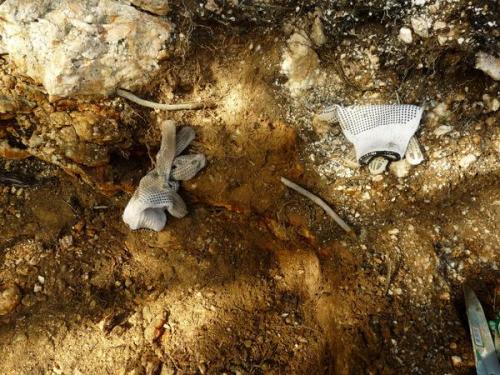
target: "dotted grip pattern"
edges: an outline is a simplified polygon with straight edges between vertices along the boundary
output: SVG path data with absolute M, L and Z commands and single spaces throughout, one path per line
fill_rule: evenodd
M 144 228 L 159 231 L 165 226 L 167 219 L 165 211 L 177 218 L 183 218 L 187 213 L 186 204 L 178 193 L 179 185 L 178 181 L 190 180 L 207 164 L 204 154 L 180 155 L 196 137 L 193 128 L 185 127 L 178 132 L 176 138 L 175 121 L 166 121 L 161 125 L 162 131 L 162 140 L 160 149 L 157 155 L 156 167 L 142 178 L 137 189 L 128 203 L 123 214 L 123 220 L 133 230 Z
M 358 161 L 362 164 L 366 164 L 373 158 L 381 155 L 392 160 L 398 160 L 403 157 L 408 146 L 410 139 L 418 128 L 422 114 L 422 108 L 414 105 L 370 105 L 343 107 L 338 105 L 334 105 L 324 109 L 318 116 L 319 120 L 330 121 L 338 121 L 346 138 L 354 145 Z

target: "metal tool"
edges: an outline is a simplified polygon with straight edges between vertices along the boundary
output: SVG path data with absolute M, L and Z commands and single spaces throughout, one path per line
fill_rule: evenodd
M 495 348 L 492 337 L 490 333 L 488 324 L 482 307 L 474 291 L 468 286 L 464 284 L 464 292 L 467 314 L 471 336 L 474 352 L 477 375 L 500 375 L 500 365 L 497 358 Z

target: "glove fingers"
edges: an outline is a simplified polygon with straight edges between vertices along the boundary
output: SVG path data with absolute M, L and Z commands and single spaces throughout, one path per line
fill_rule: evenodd
M 161 231 L 164 227 L 166 223 L 167 219 L 166 214 L 163 209 L 148 208 L 141 213 L 141 217 L 139 221 L 139 228 L 144 228 L 153 230 L 157 231 Z
M 160 124 L 162 137 L 160 149 L 157 155 L 157 159 L 156 170 L 161 174 L 165 176 L 169 176 L 173 160 L 175 156 L 176 144 L 176 131 L 175 122 L 171 120 L 168 120 Z
M 193 155 L 186 155 L 177 157 L 174 161 L 174 167 L 172 173 L 172 177 L 176 180 L 181 181 L 188 180 L 192 178 L 205 166 L 206 162 L 205 156 L 202 154 L 195 154 Z
M 171 191 L 169 195 L 171 201 L 170 202 L 166 207 L 168 212 L 173 216 L 177 218 L 181 218 L 185 216 L 187 213 L 187 208 L 185 203 L 181 197 L 177 192 Z
M 385 171 L 388 164 L 388 160 L 383 157 L 379 156 L 374 158 L 370 161 L 368 166 L 369 170 L 372 175 L 378 175 L 384 172 Z
M 182 127 L 178 132 L 176 136 L 177 139 L 175 149 L 175 156 L 176 156 L 180 155 L 195 138 L 195 132 L 193 128 L 189 127 Z
M 166 215 L 163 208 L 149 208 L 140 201 L 135 194 L 134 195 L 127 205 L 122 216 L 124 222 L 133 230 L 144 228 L 151 229 L 158 231 L 162 229 L 166 222 Z
M 424 159 L 424 157 L 418 142 L 416 138 L 414 136 L 410 138 L 410 139 L 405 156 L 409 164 L 413 165 L 417 165 L 421 163 Z

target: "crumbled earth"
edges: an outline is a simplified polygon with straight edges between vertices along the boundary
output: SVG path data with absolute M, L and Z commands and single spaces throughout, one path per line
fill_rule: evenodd
M 157 101 L 172 103 L 198 101 L 217 104 L 201 110 L 158 113 L 117 97 L 52 100 L 40 82 L 22 74 L 7 54 L 0 60 L 0 374 L 468 374 L 475 371 L 462 288 L 468 282 L 478 295 L 489 318 L 499 311 L 500 292 L 499 249 L 500 192 L 498 185 L 500 170 L 499 85 L 494 76 L 498 54 L 498 5 L 493 1 L 373 1 L 368 5 L 350 6 L 350 2 L 266 1 L 253 6 L 248 2 L 210 0 L 201 2 L 121 1 L 152 17 L 162 16 L 174 23 L 175 52 L 137 95 Z M 375 176 L 351 161 L 352 147 L 335 124 L 320 123 L 314 116 L 328 104 L 406 103 L 421 105 L 426 109 L 417 135 L 426 159 L 418 167 L 396 162 L 383 175 Z M 207 155 L 207 166 L 195 179 L 182 183 L 181 192 L 191 212 L 183 219 L 170 218 L 162 232 L 130 231 L 121 220 L 121 213 L 140 178 L 150 169 L 160 141 L 157 123 L 167 117 L 195 128 L 197 137 L 190 149 Z M 357 238 L 348 237 L 320 208 L 279 183 L 282 175 L 322 197 L 356 230 Z M 489 66 L 477 69 L 477 58 L 486 55 Z

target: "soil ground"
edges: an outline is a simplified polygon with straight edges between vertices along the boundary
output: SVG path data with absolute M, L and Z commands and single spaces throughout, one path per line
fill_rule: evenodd
M 121 220 L 121 213 L 131 194 L 124 192 L 108 196 L 55 166 L 33 158 L 18 161 L 0 160 L 1 172 L 26 183 L 22 187 L 5 179 L 0 185 L 0 287 L 17 286 L 21 302 L 12 313 L 0 317 L 0 374 L 467 374 L 475 371 L 461 286 L 468 281 L 476 291 L 489 317 L 500 307 L 500 278 L 498 258 L 500 201 L 498 155 L 500 147 L 498 112 L 488 112 L 476 104 L 486 91 L 494 95 L 499 86 L 476 70 L 467 70 L 467 90 L 456 71 L 431 72 L 409 69 L 402 80 L 395 70 L 375 71 L 376 76 L 394 77 L 384 89 L 367 91 L 351 84 L 350 72 L 371 78 L 370 71 L 350 66 L 340 75 L 336 61 L 342 52 L 367 49 L 374 42 L 359 37 L 333 54 L 318 50 L 325 80 L 298 100 L 288 98 L 279 69 L 286 41 L 270 34 L 229 37 L 223 33 L 205 40 L 200 36 L 194 52 L 163 70 L 147 93 L 160 99 L 168 93 L 211 100 L 218 104 L 214 109 L 166 114 L 171 118 L 194 127 L 198 136 L 192 149 L 207 155 L 207 167 L 194 179 L 182 185 L 181 192 L 191 212 L 185 219 L 169 219 L 163 232 L 130 231 Z M 401 179 L 388 172 L 376 179 L 365 169 L 344 163 L 350 146 L 336 125 L 318 125 L 312 121 L 314 113 L 341 97 L 342 104 L 395 102 L 396 98 L 409 103 L 428 103 L 418 136 L 427 159 Z M 128 161 L 118 155 L 110 161 L 121 182 L 134 186 L 151 165 L 145 145 L 153 156 L 159 144 L 155 113 L 133 105 L 144 124 Z M 345 235 L 317 206 L 279 183 L 283 175 L 325 199 L 358 232 L 355 239 Z M 454 130 L 441 136 L 436 128 L 450 123 Z M 475 162 L 467 165 L 461 160 L 473 154 Z

